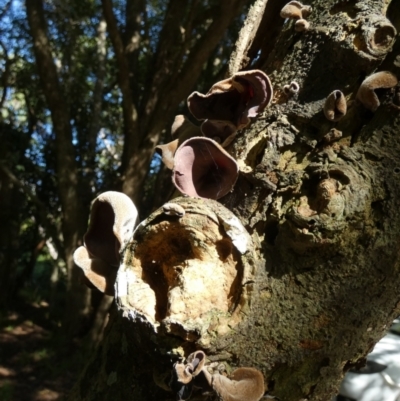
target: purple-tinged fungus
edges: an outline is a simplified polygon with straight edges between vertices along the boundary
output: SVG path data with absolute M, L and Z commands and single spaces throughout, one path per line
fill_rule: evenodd
M 380 71 L 369 76 L 364 80 L 358 90 L 356 97 L 368 110 L 372 111 L 376 111 L 380 104 L 379 98 L 375 92 L 376 89 L 386 89 L 395 87 L 397 85 L 398 81 L 397 77 L 392 73 L 388 71 Z
M 201 137 L 195 137 L 187 140 L 177 149 L 174 159 L 174 166 L 172 178 L 174 184 L 183 194 L 194 197 L 207 198 L 216 200 L 227 194 L 233 187 L 237 180 L 239 171 L 236 161 L 217 143 L 209 138 Z
M 296 1 L 291 1 L 285 5 L 281 10 L 280 15 L 283 18 L 294 19 L 298 19 L 303 18 L 302 11 L 303 6 L 300 2 Z
M 110 191 L 98 196 L 92 203 L 88 230 L 84 236 L 84 246 L 77 249 L 74 254 L 74 261 L 83 271 L 86 277 L 91 283 L 95 287 L 109 295 L 113 295 L 114 291 L 113 287 L 120 262 L 120 249 L 124 247 L 131 237 L 137 221 L 138 214 L 135 206 L 129 197 L 122 193 Z
M 155 148 L 156 153 L 160 155 L 164 164 L 165 164 L 168 169 L 173 169 L 173 160 L 176 150 L 182 142 L 191 137 L 198 136 L 201 134 L 200 127 L 196 126 L 188 120 L 185 116 L 181 115 L 177 115 L 171 127 L 171 134 L 174 140 L 170 142 L 165 144 L 157 145 Z
M 306 31 L 309 29 L 310 25 L 310 23 L 306 20 L 302 18 L 300 19 L 298 19 L 295 23 L 295 31 L 300 32 Z
M 273 93 L 272 85 L 267 75 L 263 72 L 259 70 L 251 70 L 237 73 L 230 78 L 219 82 L 213 85 L 206 95 L 196 92 L 192 93 L 188 98 L 188 105 L 189 109 L 195 118 L 199 120 L 208 120 L 202 127 L 203 132 L 206 136 L 221 137 L 221 144 L 233 133 L 233 129 L 241 129 L 247 126 L 250 122 L 250 117 L 256 117 L 270 103 Z
M 347 104 L 346 99 L 343 93 L 339 90 L 335 90 L 330 93 L 326 99 L 323 110 L 326 118 L 331 121 L 338 121 L 346 114 L 347 110 Z
M 202 371 L 207 382 L 216 393 L 220 400 L 225 401 L 258 401 L 263 397 L 265 390 L 263 374 L 258 370 L 254 368 L 249 368 L 243 367 L 237 369 L 231 374 L 229 378 L 218 373 L 211 375 L 204 367 Z

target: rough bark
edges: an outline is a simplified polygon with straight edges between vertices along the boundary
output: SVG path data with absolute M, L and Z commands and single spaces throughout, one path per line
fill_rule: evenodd
M 81 240 L 85 218 L 84 217 L 85 209 L 81 205 L 79 193 L 79 180 L 75 158 L 75 152 L 72 142 L 72 134 L 68 109 L 68 105 L 62 93 L 47 34 L 46 22 L 43 13 L 43 4 L 41 0 L 30 0 L 25 3 L 32 38 L 37 67 L 43 90 L 52 118 L 57 156 L 57 163 L 56 167 L 60 200 L 62 207 L 62 229 L 65 257 L 68 273 L 68 296 L 66 312 L 64 321 L 67 332 L 73 332 L 77 329 L 80 318 L 87 313 L 87 292 L 80 284 L 80 272 L 74 264 L 72 257 L 73 251 Z
M 265 66 L 275 87 L 275 101 L 258 120 L 236 138 L 230 150 L 239 163 L 241 174 L 233 192 L 220 201 L 227 209 L 212 201 L 181 198 L 174 201 L 187 211 L 182 219 L 157 211 L 139 226 L 130 244 L 125 248 L 116 283 L 116 307 L 112 314 L 105 338 L 70 396 L 71 400 L 121 400 L 129 397 L 136 400 L 173 400 L 176 396 L 167 390 L 173 363 L 197 349 L 203 349 L 212 363 L 229 373 L 235 367 L 253 367 L 262 371 L 269 394 L 286 401 L 327 400 L 335 393 L 345 372 L 361 362 L 400 312 L 400 216 L 399 177 L 400 143 L 398 139 L 400 120 L 398 87 L 380 92 L 381 104 L 373 114 L 354 98 L 364 77 L 383 67 L 400 76 L 400 41 L 394 37 L 385 14 L 398 29 L 400 1 L 357 1 L 343 2 L 315 0 L 309 2 L 314 10 L 309 19 L 311 26 L 307 32 L 294 32 L 293 21 L 286 21 Z M 323 113 L 324 100 L 334 90 L 342 90 L 348 101 L 348 113 L 338 122 L 328 122 Z M 288 97 L 282 89 L 294 80 L 301 87 L 298 94 Z M 229 216 L 229 209 L 241 220 L 250 237 Z M 216 271 L 200 277 L 212 262 Z M 239 236 L 248 247 L 240 249 L 235 242 Z M 191 399 L 207 399 L 198 392 Z

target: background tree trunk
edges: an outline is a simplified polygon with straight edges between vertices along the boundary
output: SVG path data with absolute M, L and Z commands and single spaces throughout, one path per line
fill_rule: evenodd
M 262 371 L 269 393 L 284 401 L 328 400 L 336 391 L 345 372 L 362 361 L 373 346 L 385 333 L 393 319 L 400 314 L 399 244 L 400 240 L 399 191 L 400 157 L 398 88 L 381 92 L 381 104 L 375 113 L 368 111 L 354 98 L 364 78 L 376 70 L 389 70 L 400 77 L 400 41 L 394 37 L 385 16 L 400 30 L 400 1 L 358 1 L 342 2 L 314 0 L 309 32 L 295 33 L 292 21 L 286 21 L 263 68 L 270 76 L 275 89 L 275 101 L 260 118 L 238 136 L 229 151 L 239 162 L 241 174 L 233 192 L 220 201 L 242 221 L 251 237 L 254 249 L 239 256 L 230 242 L 226 220 L 212 217 L 217 207 L 215 202 L 181 198 L 174 201 L 186 208 L 186 216 L 178 221 L 158 211 L 144 222 L 125 251 L 117 282 L 117 307 L 113 311 L 104 339 L 70 396 L 70 400 L 172 400 L 176 396 L 167 389 L 173 362 L 197 349 L 203 349 L 211 362 L 221 362 L 228 373 L 235 367 L 254 367 Z M 164 235 L 167 250 L 195 249 L 184 256 L 184 262 L 198 264 L 200 270 L 205 259 L 224 263 L 236 262 L 237 274 L 232 288 L 241 288 L 241 294 L 223 314 L 206 319 L 170 321 L 167 293 L 170 289 L 161 278 L 151 278 L 149 263 L 157 264 L 158 258 L 169 263 L 161 247 L 147 256 L 144 245 L 152 245 Z M 337 124 L 326 120 L 322 110 L 325 98 L 334 90 L 341 90 L 349 101 L 349 111 Z M 136 293 L 130 291 L 137 277 L 141 277 L 155 293 L 156 314 L 152 316 L 145 310 L 149 301 L 144 300 L 143 310 L 137 309 Z M 295 80 L 300 86 L 299 94 L 289 98 L 283 93 L 283 86 Z M 222 239 L 209 240 L 213 223 L 218 225 Z M 331 141 L 326 136 L 333 127 L 343 135 Z M 169 242 L 175 230 L 186 244 Z M 244 281 L 246 263 L 250 264 L 251 277 Z M 204 217 L 209 225 L 191 218 L 195 215 Z M 209 256 L 196 254 L 198 249 L 208 249 Z M 197 230 L 204 233 L 205 238 L 193 233 Z M 204 399 L 197 392 L 192 399 Z M 213 250 L 217 250 L 219 256 L 214 260 Z M 161 275 L 165 270 L 153 270 Z
M 75 334 L 82 330 L 82 324 L 89 312 L 88 306 L 90 299 L 87 289 L 81 285 L 81 273 L 74 263 L 72 257 L 73 251 L 79 244 L 83 235 L 85 222 L 84 215 L 86 208 L 82 206 L 80 179 L 77 168 L 75 150 L 72 143 L 72 131 L 70 120 L 68 104 L 62 92 L 47 33 L 46 21 L 44 15 L 43 4 L 41 0 L 26 1 L 27 14 L 32 35 L 38 72 L 46 99 L 51 113 L 55 138 L 56 160 L 56 169 L 58 180 L 58 188 L 62 210 L 62 232 L 64 244 L 65 259 L 68 273 L 68 287 L 66 307 L 64 319 L 64 328 L 67 334 Z

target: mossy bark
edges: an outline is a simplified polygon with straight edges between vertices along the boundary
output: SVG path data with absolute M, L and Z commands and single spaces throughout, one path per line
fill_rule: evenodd
M 378 340 L 384 335 L 393 319 L 400 314 L 400 277 L 399 272 L 400 210 L 400 110 L 398 104 L 398 88 L 384 90 L 380 95 L 381 105 L 375 113 L 366 110 L 355 98 L 359 86 L 364 78 L 376 70 L 388 70 L 400 77 L 400 41 L 390 37 L 391 30 L 374 23 L 386 16 L 400 30 L 400 1 L 349 1 L 341 2 L 314 0 L 309 32 L 296 33 L 290 21 L 285 24 L 264 69 L 270 76 L 275 88 L 275 101 L 259 119 L 237 137 L 230 150 L 240 165 L 241 174 L 233 192 L 220 201 L 238 217 L 252 238 L 252 255 L 256 254 L 251 279 L 241 283 L 247 294 L 244 302 L 238 302 L 239 317 L 227 323 L 228 330 L 218 331 L 219 323 L 203 322 L 208 341 L 202 343 L 202 335 L 187 337 L 152 323 L 123 305 L 113 311 L 104 340 L 70 396 L 70 400 L 173 400 L 176 396 L 168 391 L 168 381 L 173 363 L 181 356 L 186 356 L 195 349 L 203 349 L 211 362 L 223 363 L 218 368 L 229 372 L 235 367 L 253 367 L 262 371 L 269 394 L 286 401 L 327 400 L 335 393 L 345 372 L 362 361 Z M 324 100 L 333 90 L 342 90 L 348 101 L 348 113 L 338 122 L 329 122 L 322 112 Z M 283 93 L 283 86 L 295 80 L 300 86 L 299 93 L 289 98 Z M 160 224 L 161 212 L 146 225 Z M 326 136 L 334 128 L 342 134 Z M 190 208 L 191 200 L 186 198 L 184 206 Z M 194 394 L 193 399 L 203 399 L 201 394 Z M 221 232 L 224 237 L 227 227 L 222 225 Z M 182 225 L 195 223 L 182 219 Z M 228 308 L 227 314 L 236 312 Z

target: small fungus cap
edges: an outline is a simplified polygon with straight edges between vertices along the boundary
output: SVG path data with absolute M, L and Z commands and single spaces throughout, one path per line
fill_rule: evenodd
M 172 179 L 175 186 L 184 194 L 195 197 L 214 199 L 219 199 L 228 193 L 233 187 L 238 177 L 239 170 L 236 161 L 217 143 L 209 138 L 201 137 L 195 137 L 187 140 L 178 148 L 175 154 L 173 174 Z
M 369 76 L 364 80 L 359 89 L 357 93 L 356 98 L 368 109 L 372 111 L 376 111 L 380 104 L 379 99 L 374 90 L 382 88 L 386 89 L 394 87 L 397 85 L 398 81 L 397 77 L 392 73 L 388 71 L 380 71 Z
M 295 19 L 299 19 L 303 17 L 302 14 L 302 8 L 303 6 L 300 2 L 296 1 L 291 1 L 285 5 L 282 9 L 279 15 L 283 18 Z
M 339 90 L 335 90 L 329 94 L 325 102 L 324 107 L 324 113 L 326 118 L 331 121 L 337 121 L 341 119 L 347 112 L 347 104 L 346 99 L 343 93 Z

